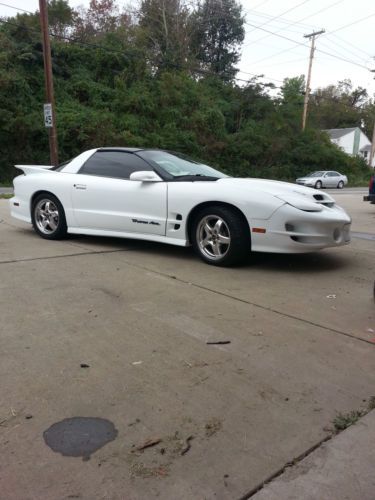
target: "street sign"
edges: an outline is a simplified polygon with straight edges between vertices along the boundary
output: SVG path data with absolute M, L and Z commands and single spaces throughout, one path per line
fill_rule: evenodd
M 45 127 L 50 128 L 54 127 L 53 126 L 52 108 L 52 104 L 50 103 L 46 103 L 48 104 L 44 104 L 44 119 Z

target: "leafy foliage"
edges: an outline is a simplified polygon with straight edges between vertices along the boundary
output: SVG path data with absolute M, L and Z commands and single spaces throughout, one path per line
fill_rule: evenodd
M 353 89 L 349 81 L 323 89 L 313 95 L 308 128 L 302 133 L 301 122 L 304 81 L 302 77 L 286 79 L 278 96 L 272 95 L 273 84 L 262 84 L 256 78 L 241 86 L 235 82 L 235 64 L 239 61 L 241 43 L 244 36 L 242 10 L 235 0 L 205 0 L 193 10 L 179 0 L 142 0 L 137 12 L 121 12 L 114 0 L 92 0 L 88 9 L 73 10 L 65 0 L 51 0 L 49 9 L 52 35 L 52 53 L 60 161 L 66 160 L 89 148 L 112 145 L 155 147 L 181 151 L 219 167 L 230 174 L 294 180 L 298 176 L 317 169 L 335 169 L 358 178 L 368 178 L 368 168 L 362 160 L 348 156 L 334 146 L 320 129 L 329 127 L 365 125 L 368 131 L 372 124 L 375 111 L 374 105 L 363 89 Z M 42 49 L 38 13 L 17 15 L 0 25 L 0 182 L 7 182 L 16 174 L 12 166 L 17 163 L 49 163 L 48 135 L 43 123 L 44 82 Z

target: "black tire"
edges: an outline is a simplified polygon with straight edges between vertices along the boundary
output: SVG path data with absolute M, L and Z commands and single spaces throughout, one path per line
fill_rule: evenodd
M 58 198 L 50 193 L 42 193 L 33 200 L 31 211 L 32 222 L 34 229 L 38 235 L 45 239 L 54 240 L 63 239 L 67 233 L 67 227 L 64 209 Z M 44 222 L 47 225 L 44 227 Z
M 251 250 L 251 240 L 249 227 L 245 218 L 233 208 L 214 205 L 205 208 L 198 212 L 192 221 L 191 232 L 191 240 L 195 253 L 205 262 L 211 265 L 220 266 L 233 266 L 243 263 L 249 255 Z M 219 233 L 214 234 L 216 226 L 222 220 Z M 212 232 L 208 233 L 206 229 L 206 222 L 212 228 Z M 213 256 L 215 249 L 220 248 L 218 254 Z M 222 243 L 222 241 L 229 238 L 229 243 Z M 211 240 L 215 238 L 214 242 Z
M 317 181 L 315 184 L 315 189 L 321 189 L 322 187 L 322 183 L 321 181 Z
M 338 184 L 337 188 L 339 189 L 343 189 L 344 187 L 344 182 L 342 181 L 341 180 Z

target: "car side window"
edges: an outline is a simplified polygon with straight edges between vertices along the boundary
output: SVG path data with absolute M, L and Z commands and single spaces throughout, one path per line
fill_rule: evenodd
M 154 171 L 143 159 L 132 153 L 117 151 L 98 151 L 88 159 L 77 173 L 82 174 L 123 179 L 129 179 L 131 173 L 138 171 Z

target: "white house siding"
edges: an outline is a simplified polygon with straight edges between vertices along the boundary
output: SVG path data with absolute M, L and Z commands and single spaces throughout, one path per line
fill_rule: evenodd
M 352 131 L 347 134 L 343 136 L 333 140 L 331 141 L 338 145 L 341 149 L 348 154 L 353 154 L 353 147 L 355 135 L 355 131 Z
M 335 144 L 341 148 L 344 152 L 350 155 L 359 155 L 365 158 L 367 163 L 370 152 L 364 153 L 361 149 L 367 146 L 371 146 L 371 142 L 363 132 L 358 128 L 354 128 L 356 129 L 348 130 L 345 134 L 345 129 L 335 129 L 326 131 L 330 136 L 331 142 Z M 338 130 L 342 130 L 344 135 L 340 137 L 336 138 L 331 136 L 330 132 L 335 132 Z M 375 167 L 375 154 L 372 163 L 372 167 Z

